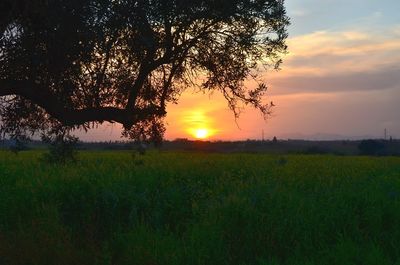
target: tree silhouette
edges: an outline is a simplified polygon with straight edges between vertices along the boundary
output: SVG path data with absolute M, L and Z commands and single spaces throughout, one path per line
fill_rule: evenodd
M 124 129 L 123 135 L 135 138 L 159 139 L 164 132 L 163 119 L 167 103 L 176 102 L 184 89 L 195 86 L 204 91 L 221 91 L 233 112 L 238 115 L 241 102 L 252 105 L 267 116 L 271 106 L 262 104 L 262 96 L 267 88 L 256 75 L 261 67 L 278 68 L 281 62 L 280 55 L 286 51 L 285 40 L 287 36 L 286 28 L 289 23 L 282 0 L 46 0 L 3 0 L 0 4 L 0 101 L 1 132 L 13 137 L 38 132 L 54 132 L 67 129 L 89 129 L 105 121 L 121 123 Z M 259 83 L 250 89 L 243 82 L 250 77 Z

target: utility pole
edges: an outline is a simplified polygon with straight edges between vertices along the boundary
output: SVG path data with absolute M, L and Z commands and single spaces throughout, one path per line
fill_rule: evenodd
M 386 142 L 387 138 L 387 130 L 385 127 L 384 132 L 384 139 Z
M 264 134 L 264 128 L 262 131 L 262 141 L 264 142 L 265 141 Z

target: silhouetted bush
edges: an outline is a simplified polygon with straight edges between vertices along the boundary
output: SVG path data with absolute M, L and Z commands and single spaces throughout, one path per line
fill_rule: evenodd
M 371 140 L 362 140 L 358 146 L 358 150 L 359 149 L 361 155 L 383 155 L 385 154 L 384 149 L 385 151 L 385 147 L 384 143 L 378 140 L 374 140 L 370 139 Z
M 64 164 L 68 162 L 75 162 L 77 159 L 77 148 L 79 139 L 73 135 L 62 133 L 64 134 L 58 134 L 54 136 L 48 136 L 42 135 L 42 140 L 50 145 L 49 148 L 49 152 L 43 155 L 43 159 L 47 162 Z
M 15 139 L 11 145 L 9 146 L 9 150 L 15 154 L 17 154 L 21 151 L 29 150 L 27 143 L 28 139 L 24 138 L 22 139 Z

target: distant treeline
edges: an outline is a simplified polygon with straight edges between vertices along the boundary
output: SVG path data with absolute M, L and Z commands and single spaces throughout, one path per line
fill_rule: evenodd
M 396 156 L 400 155 L 400 140 L 386 140 L 376 139 L 353 141 L 348 140 L 324 141 L 294 140 L 272 140 L 262 141 L 258 140 L 236 141 L 218 141 L 214 142 L 202 141 L 192 141 L 184 139 L 180 139 L 173 141 L 166 141 L 161 149 L 168 150 L 201 151 L 206 152 L 224 152 L 228 153 L 237 152 L 262 153 L 279 154 L 323 154 L 346 155 L 370 155 L 387 156 L 389 155 Z
M 162 151 L 180 151 L 203 152 L 234 153 L 238 152 L 257 153 L 284 154 L 323 154 L 346 155 L 353 155 L 400 156 L 400 140 L 393 140 L 371 139 L 355 141 L 351 140 L 320 141 L 298 140 L 282 140 L 276 139 L 263 141 L 257 140 L 235 141 L 194 141 L 183 138 L 174 140 L 165 140 L 158 149 Z M 125 150 L 150 149 L 155 148 L 150 144 L 146 144 L 129 141 L 109 141 L 105 142 L 79 142 L 77 148 L 80 150 Z M 32 149 L 47 149 L 47 144 L 41 141 L 30 141 L 25 143 L 21 143 L 5 139 L 0 142 L 0 148 L 20 151 Z

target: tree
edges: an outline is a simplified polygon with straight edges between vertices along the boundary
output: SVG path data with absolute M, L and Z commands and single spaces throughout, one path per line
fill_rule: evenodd
M 365 155 L 379 155 L 384 153 L 385 146 L 383 142 L 378 140 L 368 139 L 370 140 L 363 140 L 359 143 L 358 148 L 360 152 L 360 154 Z
M 45 0 L 3 0 L 0 4 L 0 100 L 1 132 L 13 137 L 40 132 L 51 133 L 79 128 L 87 130 L 106 121 L 120 123 L 124 129 L 123 135 L 135 138 L 160 139 L 164 133 L 163 119 L 167 103 L 176 103 L 181 92 L 187 88 L 195 86 L 204 91 L 220 91 L 227 100 L 229 106 L 237 117 L 241 103 L 252 105 L 268 116 L 271 106 L 261 101 L 267 87 L 257 75 L 262 67 L 279 69 L 280 57 L 286 50 L 287 27 L 289 23 L 282 0 Z M 253 88 L 245 87 L 245 80 L 250 77 L 258 82 Z

